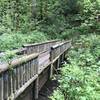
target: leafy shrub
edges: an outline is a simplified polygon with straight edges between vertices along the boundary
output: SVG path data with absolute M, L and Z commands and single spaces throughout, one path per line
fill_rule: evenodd
M 57 90 L 55 90 L 53 94 L 50 98 L 53 100 L 100 100 L 100 78 L 99 80 L 100 72 L 100 59 L 98 60 L 96 59 L 100 57 L 100 45 L 98 45 L 100 41 L 100 36 L 98 35 L 91 35 L 87 36 L 83 35 L 85 36 L 80 36 L 80 37 L 77 41 L 76 39 L 76 43 L 74 43 L 74 48 L 71 49 L 68 56 L 70 58 L 66 58 L 72 63 L 68 64 L 65 64 L 61 70 L 61 74 L 58 76 L 60 77 L 58 81 L 59 81 L 60 84 Z M 99 47 L 99 51 L 98 53 L 98 49 Z M 96 52 L 96 56 L 95 54 Z
M 21 47 L 23 44 L 30 43 L 39 42 L 47 40 L 46 36 L 41 32 L 35 31 L 29 34 L 30 35 L 26 34 L 20 34 L 22 33 L 18 34 L 19 33 L 11 34 L 4 34 L 0 36 L 0 50 L 2 51 L 14 49 Z

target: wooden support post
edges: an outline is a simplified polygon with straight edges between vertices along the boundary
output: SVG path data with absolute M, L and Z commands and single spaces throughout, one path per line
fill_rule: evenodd
M 65 56 L 63 52 L 62 57 L 62 63 L 64 60 L 64 56 Z
M 57 69 L 59 69 L 60 65 L 60 58 L 58 58 L 57 63 Z
M 60 55 L 59 60 L 59 65 L 60 67 L 62 62 L 61 59 L 62 55 L 61 57 Z
M 34 99 L 37 100 L 38 99 L 39 91 L 39 76 L 35 81 L 35 86 L 34 95 Z
M 64 54 L 64 58 L 65 58 L 68 51 L 65 51 Z
M 61 56 L 61 64 L 63 61 L 63 53 Z
M 53 62 L 50 67 L 50 78 L 54 77 L 53 76 L 53 66 L 54 68 Z
M 66 52 L 64 52 L 63 55 L 63 61 L 65 61 Z

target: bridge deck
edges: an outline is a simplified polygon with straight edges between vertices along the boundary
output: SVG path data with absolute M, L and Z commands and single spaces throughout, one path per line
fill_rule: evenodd
M 24 44 L 23 49 L 19 50 L 15 50 L 16 54 L 22 54 L 21 58 L 20 58 L 13 60 L 12 61 L 10 65 L 8 64 L 1 64 L 0 67 L 0 100 L 14 100 L 20 96 L 25 90 L 28 87 L 34 82 L 35 86 L 34 91 L 34 98 L 38 98 L 38 93 L 41 88 L 44 84 L 48 78 L 48 77 L 52 77 L 53 73 L 53 65 L 60 57 L 65 54 L 65 52 L 69 49 L 71 45 L 71 41 L 49 41 L 44 43 L 34 44 L 25 45 Z M 43 74 L 44 73 L 46 74 Z M 48 74 L 49 73 L 51 74 Z

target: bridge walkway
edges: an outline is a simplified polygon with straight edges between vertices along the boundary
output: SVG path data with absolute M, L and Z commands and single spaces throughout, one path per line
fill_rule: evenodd
M 60 64 L 64 59 L 65 55 L 70 47 L 71 47 L 71 41 L 66 41 L 52 40 L 54 41 L 49 41 L 42 43 L 31 44 L 23 45 L 23 48 L 14 51 L 17 55 L 21 55 L 21 57 L 13 60 L 12 59 L 11 64 L 5 63 L 7 64 L 0 64 L 0 100 L 29 100 L 38 99 L 38 96 L 39 92 L 48 79 L 52 77 L 54 73 L 54 71 L 58 69 L 60 65 Z

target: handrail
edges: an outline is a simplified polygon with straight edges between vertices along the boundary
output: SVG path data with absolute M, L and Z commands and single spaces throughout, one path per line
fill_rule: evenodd
M 54 59 L 54 61 L 63 53 L 69 48 L 70 48 L 71 44 L 71 40 L 67 41 L 65 41 L 56 45 L 52 46 L 51 49 L 51 61 L 53 61 Z
M 8 64 L 4 64 L 0 65 L 0 73 L 6 71 L 11 65 L 12 68 L 17 66 L 18 65 L 19 65 L 26 62 L 31 60 L 37 57 L 38 57 L 39 54 L 32 54 L 30 55 L 26 55 L 21 58 L 17 59 L 12 61 L 10 65 Z
M 38 76 L 38 54 L 30 54 L 32 55 L 27 55 L 12 61 L 10 65 L 8 64 L 6 64 L 0 65 L 0 100 L 15 100 L 15 98 L 16 98 L 31 84 Z M 8 68 L 11 68 L 9 67 L 13 68 L 12 70 Z
M 25 53 L 27 49 L 28 48 L 20 48 L 12 51 L 16 52 L 14 53 L 16 54 L 20 55 L 18 54 L 23 54 L 23 51 Z
M 18 55 L 19 55 L 22 54 L 20 55 L 27 54 L 27 46 L 28 48 L 31 47 L 41 45 L 49 43 L 53 43 L 52 42 L 54 43 L 59 41 L 61 40 L 49 40 L 51 41 L 47 41 L 40 43 L 27 44 L 22 45 L 22 48 L 19 48 L 11 51 Z M 5 52 L 1 52 L 0 55 L 0 57 L 5 56 Z
M 50 49 L 51 47 L 52 46 L 58 43 L 58 42 L 62 42 L 58 40 L 51 40 L 53 41 L 49 41 L 41 43 L 29 44 L 23 45 L 23 47 L 27 48 L 26 52 L 27 50 L 27 54 L 38 53 L 39 53 L 46 50 Z
M 23 47 L 27 47 L 39 45 L 48 43 L 57 42 L 61 40 L 50 40 L 52 41 L 47 41 L 40 43 L 27 44 L 24 44 Z
M 54 49 L 66 43 L 72 42 L 71 41 L 70 39 L 69 41 L 65 41 L 55 45 L 50 48 L 53 49 Z
M 25 53 L 27 49 L 28 48 L 21 48 L 13 50 L 12 51 L 13 53 L 18 55 L 25 54 Z M 5 56 L 5 52 L 1 52 L 0 55 L 0 57 Z

